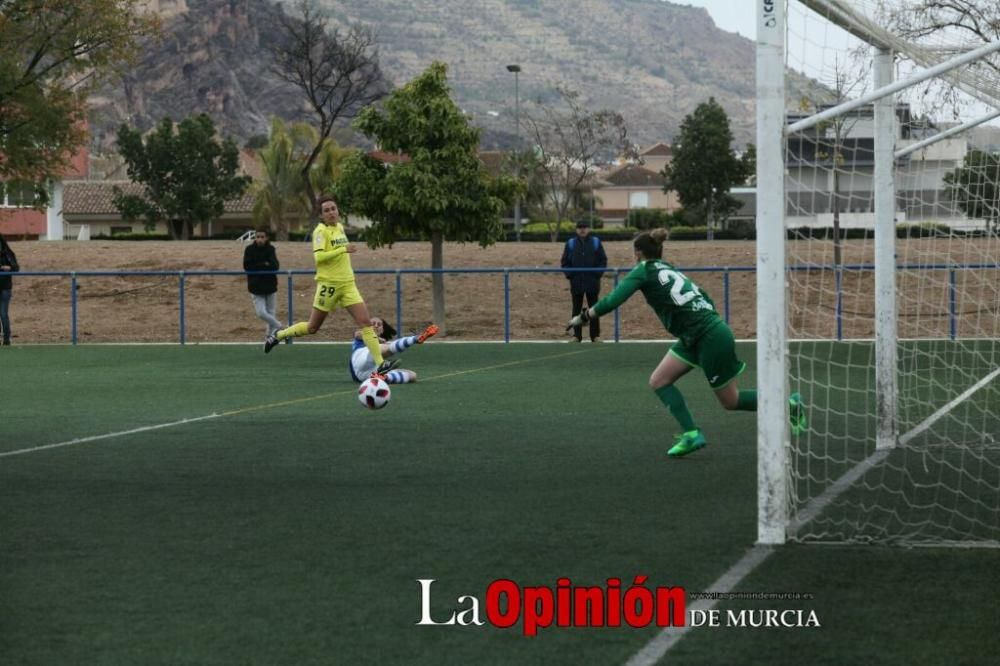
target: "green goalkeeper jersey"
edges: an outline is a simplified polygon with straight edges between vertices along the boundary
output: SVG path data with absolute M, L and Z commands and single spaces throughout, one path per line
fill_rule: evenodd
M 637 291 L 641 291 L 667 331 L 686 345 L 691 345 L 707 331 L 722 321 L 710 297 L 702 292 L 692 281 L 666 261 L 649 259 L 639 263 L 610 294 L 600 300 L 593 308 L 599 317 L 618 308 Z

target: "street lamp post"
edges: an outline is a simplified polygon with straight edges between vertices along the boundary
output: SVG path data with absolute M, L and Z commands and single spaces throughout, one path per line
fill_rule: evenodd
M 519 100 L 518 77 L 521 67 L 517 64 L 512 64 L 507 66 L 507 71 L 514 73 L 515 83 L 515 125 L 516 129 L 515 152 L 515 175 L 520 180 L 520 140 L 519 117 Z M 521 237 L 521 225 L 520 194 L 518 194 L 515 203 L 514 219 L 516 240 L 520 243 Z

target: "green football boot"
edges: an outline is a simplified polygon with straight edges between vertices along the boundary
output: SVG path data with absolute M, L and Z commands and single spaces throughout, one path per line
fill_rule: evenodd
M 801 396 L 798 392 L 793 392 L 789 399 L 789 417 L 792 435 L 798 436 L 807 430 L 808 423 L 805 404 Z
M 674 445 L 668 450 L 667 455 L 670 457 L 679 457 L 684 456 L 706 446 L 706 441 L 701 431 L 696 429 L 689 431 L 677 436 Z

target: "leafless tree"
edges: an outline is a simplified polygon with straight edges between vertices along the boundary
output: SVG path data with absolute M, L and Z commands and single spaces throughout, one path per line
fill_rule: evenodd
M 840 181 L 841 169 L 847 162 L 845 154 L 847 141 L 858 119 L 858 115 L 849 113 L 839 115 L 818 125 L 816 129 L 816 161 L 830 161 L 832 174 L 831 198 L 834 250 L 834 266 L 840 266 L 842 261 L 841 217 L 841 200 Z M 868 78 L 868 74 L 857 54 L 851 54 L 846 65 L 838 61 L 834 65 L 831 86 L 825 91 L 821 99 L 803 99 L 800 104 L 801 108 L 815 112 L 819 112 L 825 107 L 837 106 L 857 96 L 862 90 Z M 851 151 L 853 159 L 857 159 L 857 146 L 853 145 Z
M 345 30 L 330 28 L 328 19 L 315 5 L 314 0 L 296 0 L 297 16 L 282 15 L 279 21 L 283 37 L 271 51 L 274 63 L 273 70 L 277 76 L 300 91 L 311 114 L 319 123 L 318 141 L 312 148 L 302 166 L 303 181 L 307 196 L 314 209 L 319 194 L 314 191 L 308 175 L 336 124 L 355 117 L 363 108 L 388 94 L 389 85 L 380 68 L 377 40 L 373 30 L 363 26 L 352 26 Z
M 529 192 L 538 192 L 530 204 L 548 223 L 552 240 L 556 239 L 560 222 L 566 219 L 573 210 L 582 186 L 594 176 L 601 159 L 635 151 L 627 138 L 627 129 L 622 114 L 608 110 L 588 111 L 584 106 L 578 92 L 557 87 L 558 101 L 552 104 L 537 102 L 534 111 L 527 113 L 524 122 L 535 145 L 530 174 L 537 180 L 533 187 L 529 185 Z
M 929 35 L 945 32 L 960 37 L 971 37 L 984 42 L 991 42 L 1000 38 L 1000 5 L 994 2 L 984 2 L 980 0 L 922 0 L 895 9 L 892 18 L 893 24 L 892 29 L 905 37 L 918 40 Z M 995 62 L 991 67 L 998 68 Z

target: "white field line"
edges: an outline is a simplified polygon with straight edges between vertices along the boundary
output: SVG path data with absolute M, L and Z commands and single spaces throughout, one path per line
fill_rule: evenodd
M 874 452 L 845 473 L 820 495 L 812 499 L 798 514 L 797 518 L 790 523 L 788 531 L 792 534 L 813 519 L 837 497 L 874 466 L 882 462 L 893 449 L 882 449 Z M 626 666 L 651 666 L 659 662 L 673 645 L 690 630 L 689 626 L 677 627 L 666 627 L 626 662 Z M 709 592 L 728 592 L 774 552 L 773 548 L 758 545 L 727 571 L 709 588 Z M 999 367 L 899 438 L 899 444 L 903 445 L 927 429 L 944 415 L 981 388 L 1000 375 Z M 717 600 L 700 599 L 687 608 L 694 610 L 708 610 L 716 604 Z M 996 547 L 993 541 L 981 545 L 987 548 Z
M 905 434 L 900 436 L 899 441 L 899 445 L 904 445 L 917 436 L 928 429 L 938 420 L 968 398 L 974 393 L 1000 375 L 1000 368 L 997 368 L 961 394 L 948 403 L 943 406 L 915 427 Z
M 330 398 L 336 396 L 356 393 L 355 387 L 341 391 L 253 406 L 148 426 L 72 439 L 60 442 L 4 452 L 0 452 L 0 458 L 20 455 L 120 437 L 190 424 L 213 419 L 238 415 L 312 401 Z M 420 383 L 529 363 L 584 353 L 582 349 L 576 348 L 575 350 L 531 359 L 524 359 L 493 365 L 451 372 L 423 379 Z
M 52 449 L 135 434 L 218 418 L 220 414 L 214 413 L 208 415 L 165 423 L 126 430 L 72 439 L 61 442 L 4 452 L 0 452 L 0 458 L 25 454 Z
M 665 627 L 638 652 L 626 662 L 626 666 L 650 666 L 657 663 L 676 642 L 680 640 L 693 627 L 686 625 Z M 773 547 L 759 545 L 754 547 L 709 587 L 707 592 L 728 593 L 747 575 L 751 572 L 773 552 Z M 686 610 L 708 610 L 715 606 L 720 599 L 699 599 L 689 606 Z

